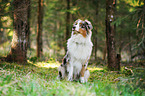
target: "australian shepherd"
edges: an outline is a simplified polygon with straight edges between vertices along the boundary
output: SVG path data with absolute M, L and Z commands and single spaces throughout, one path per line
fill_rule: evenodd
M 86 83 L 90 75 L 89 70 L 87 70 L 88 61 L 91 55 L 92 49 L 93 43 L 92 45 L 91 39 L 92 31 L 91 31 L 93 28 L 91 22 L 87 20 L 81 20 L 79 19 L 75 21 L 72 28 L 71 38 L 67 40 L 67 53 L 64 58 L 62 63 L 59 67 L 58 69 L 59 73 L 58 78 L 61 79 L 67 78 L 68 81 L 79 80 L 80 80 L 81 83 Z

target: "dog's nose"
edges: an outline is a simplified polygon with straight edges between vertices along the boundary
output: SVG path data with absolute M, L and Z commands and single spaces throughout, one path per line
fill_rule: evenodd
M 74 26 L 73 25 L 72 30 L 75 30 L 76 27 Z

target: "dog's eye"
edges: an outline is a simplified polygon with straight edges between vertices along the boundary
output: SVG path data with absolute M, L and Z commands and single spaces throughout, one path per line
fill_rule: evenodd
M 88 29 L 90 29 L 90 26 L 88 26 Z
M 85 25 L 82 25 L 81 28 L 85 28 Z
M 82 26 L 82 28 L 85 28 L 85 26 Z
M 89 25 L 87 24 L 89 23 L 85 22 L 86 25 Z
M 78 23 L 77 22 L 73 25 L 77 25 Z

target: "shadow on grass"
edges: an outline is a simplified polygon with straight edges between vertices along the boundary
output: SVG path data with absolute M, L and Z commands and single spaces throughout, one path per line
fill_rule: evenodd
M 57 67 L 54 68 L 48 67 L 49 68 L 45 67 L 37 66 L 37 62 L 33 63 L 32 62 L 30 63 L 24 64 L 26 65 L 14 63 L 4 62 L 0 62 L 0 70 L 9 70 L 18 71 L 23 74 L 28 74 L 29 73 L 36 74 L 40 76 L 45 79 L 49 80 L 56 79 L 58 72 L 57 71 Z M 43 63 L 42 64 L 43 66 Z

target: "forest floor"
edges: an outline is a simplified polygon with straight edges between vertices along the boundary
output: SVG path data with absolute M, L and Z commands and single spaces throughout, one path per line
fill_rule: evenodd
M 107 67 L 102 67 L 91 65 L 88 68 L 90 72 L 90 77 L 87 83 L 82 84 L 79 82 L 72 82 L 64 80 L 60 80 L 62 81 L 56 79 L 58 74 L 57 67 L 58 67 L 60 63 L 58 62 L 51 61 L 45 62 L 32 62 L 28 61 L 29 63 L 25 65 L 22 65 L 14 63 L 0 62 L 0 96 L 52 96 L 145 96 L 145 68 L 141 67 L 128 67 L 122 66 L 120 72 L 114 71 L 107 71 Z

